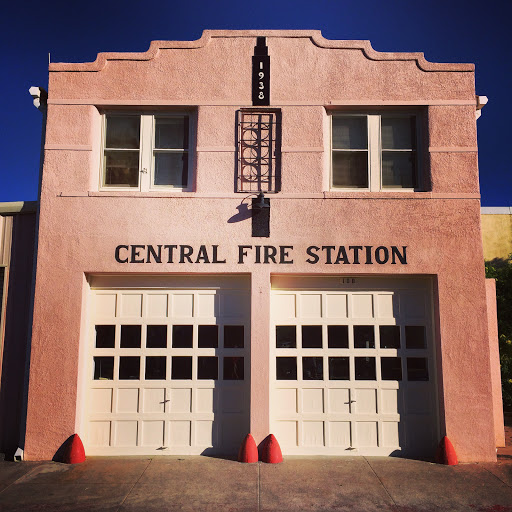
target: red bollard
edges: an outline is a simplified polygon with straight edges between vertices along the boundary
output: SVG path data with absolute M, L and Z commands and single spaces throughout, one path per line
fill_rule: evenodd
M 240 447 L 238 455 L 238 461 L 244 463 L 253 463 L 258 462 L 258 452 L 256 444 L 253 436 L 249 433 L 244 439 Z
M 274 435 L 270 434 L 265 440 L 263 445 L 262 452 L 261 461 L 268 463 L 279 463 L 283 462 L 283 458 L 281 450 L 278 442 Z
M 436 462 L 440 464 L 451 465 L 458 465 L 458 459 L 453 445 L 446 435 L 444 436 L 440 442 L 439 446 L 436 453 Z
M 78 434 L 75 434 L 67 441 L 62 458 L 62 462 L 66 463 L 71 464 L 81 463 L 85 461 L 85 452 L 83 444 Z

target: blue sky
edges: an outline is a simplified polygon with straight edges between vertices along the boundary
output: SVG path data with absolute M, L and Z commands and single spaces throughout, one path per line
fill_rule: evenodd
M 37 196 L 41 124 L 41 114 L 33 107 L 28 88 L 33 85 L 48 87 L 48 52 L 53 62 L 85 62 L 94 60 L 99 51 L 147 51 L 151 40 L 193 40 L 200 37 L 203 29 L 319 29 L 327 39 L 369 39 L 377 51 L 422 51 L 428 60 L 436 62 L 471 62 L 476 64 L 476 93 L 490 97 L 478 124 L 480 181 L 483 206 L 512 206 L 512 172 L 508 152 L 510 148 L 508 118 L 512 118 L 512 103 L 509 99 L 512 83 L 511 45 L 509 32 L 512 15 L 512 2 L 508 0 L 493 0 L 486 2 L 452 0 L 424 2 L 413 0 L 310 0 L 255 0 L 242 2 L 230 0 L 191 0 L 187 2 L 144 0 L 112 0 L 77 2 L 49 1 L 43 2 L 11 2 L 3 7 L 0 40 L 4 49 L 1 111 L 2 125 L 0 172 L 0 201 L 36 200 Z

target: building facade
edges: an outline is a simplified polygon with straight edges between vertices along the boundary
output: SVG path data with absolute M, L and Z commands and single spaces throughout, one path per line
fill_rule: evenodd
M 441 437 L 448 434 L 461 461 L 494 461 L 500 432 L 500 395 L 493 387 L 499 368 L 489 306 L 494 298 L 484 276 L 477 161 L 476 114 L 482 103 L 474 92 L 474 65 L 428 63 L 421 54 L 375 52 L 367 41 L 330 41 L 316 31 L 205 31 L 199 40 L 187 42 L 154 41 L 146 53 L 100 54 L 94 63 L 50 65 L 46 134 L 40 206 L 38 253 L 24 450 L 26 459 L 50 459 L 70 434 L 79 433 L 89 455 L 234 454 L 248 431 L 260 442 L 273 432 L 285 454 L 432 456 Z

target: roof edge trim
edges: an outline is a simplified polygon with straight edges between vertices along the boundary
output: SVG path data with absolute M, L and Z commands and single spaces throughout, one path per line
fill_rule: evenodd
M 214 38 L 254 37 L 261 36 L 272 38 L 310 38 L 313 44 L 321 48 L 330 49 L 347 49 L 360 50 L 369 60 L 378 61 L 415 61 L 418 67 L 425 72 L 474 72 L 475 64 L 457 63 L 436 63 L 427 61 L 422 52 L 380 52 L 373 49 L 369 40 L 330 40 L 323 37 L 320 30 L 204 30 L 201 38 L 193 41 L 152 41 L 147 52 L 103 52 L 98 54 L 95 61 L 84 63 L 49 63 L 49 72 L 96 72 L 102 70 L 108 61 L 130 60 L 137 61 L 148 61 L 154 59 L 160 50 L 173 49 L 196 49 L 204 47 Z

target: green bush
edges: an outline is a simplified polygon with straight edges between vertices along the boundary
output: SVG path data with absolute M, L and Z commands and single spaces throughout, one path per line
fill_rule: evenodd
M 506 411 L 512 411 L 512 254 L 506 259 L 495 259 L 485 263 L 486 273 L 486 277 L 496 279 L 496 291 L 499 341 L 503 401 L 503 406 Z

